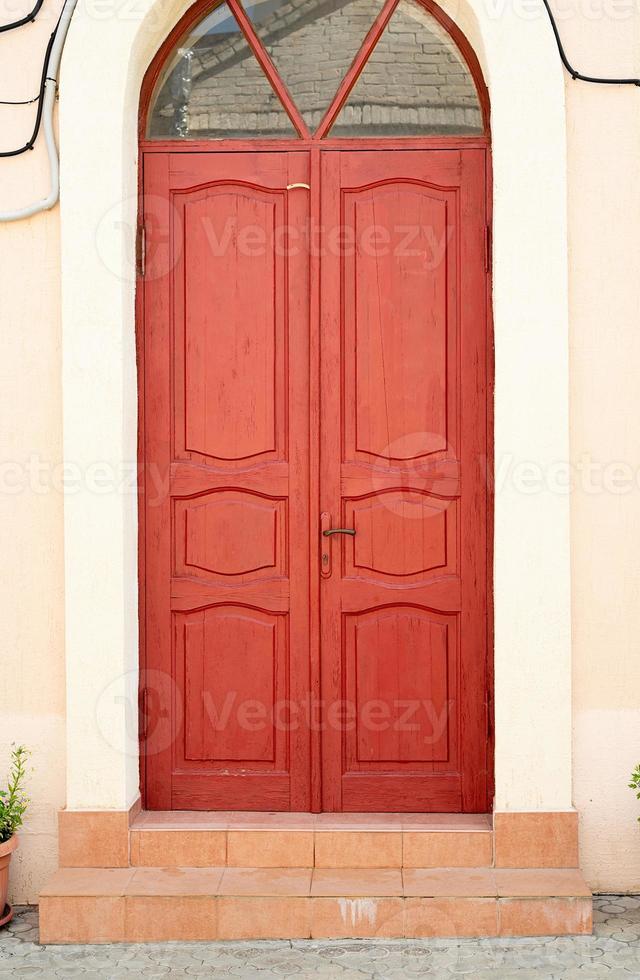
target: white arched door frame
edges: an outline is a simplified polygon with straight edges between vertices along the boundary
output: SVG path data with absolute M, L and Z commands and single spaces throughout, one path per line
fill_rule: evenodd
M 60 108 L 64 460 L 84 477 L 65 500 L 65 572 L 67 708 L 67 807 L 75 809 L 128 809 L 138 794 L 137 675 L 138 671 L 137 438 L 137 400 L 134 261 L 137 210 L 138 104 L 143 75 L 157 49 L 190 4 L 173 0 L 114 1 L 113 6 L 83 4 L 77 9 L 66 43 L 62 67 Z M 571 807 L 571 689 L 569 499 L 557 480 L 557 468 L 569 460 L 566 175 L 564 84 L 554 39 L 545 18 L 524 19 L 509 5 L 499 12 L 478 0 L 442 4 L 474 46 L 490 93 L 493 164 L 493 310 L 495 345 L 495 477 L 494 570 L 496 809 L 555 810 Z

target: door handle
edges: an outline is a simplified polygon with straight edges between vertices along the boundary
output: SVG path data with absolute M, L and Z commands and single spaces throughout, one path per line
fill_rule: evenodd
M 298 189 L 296 188 L 310 190 L 310 185 L 306 183 L 298 182 L 292 183 L 287 185 L 287 190 Z
M 321 535 L 320 540 L 321 544 L 320 555 L 321 562 L 320 567 L 321 576 L 327 578 L 331 576 L 332 568 L 332 550 L 329 539 L 335 534 L 345 534 L 353 537 L 356 533 L 356 529 L 344 528 L 331 528 L 331 515 L 326 512 L 321 513 L 320 523 Z

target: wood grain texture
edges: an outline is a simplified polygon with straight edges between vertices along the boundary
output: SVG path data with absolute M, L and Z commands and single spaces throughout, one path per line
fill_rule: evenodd
M 147 194 L 168 203 L 148 228 L 148 267 L 145 282 L 145 426 L 144 457 L 146 500 L 145 514 L 147 655 L 147 807 L 168 809 L 307 809 L 310 804 L 309 726 L 303 709 L 289 725 L 288 710 L 305 707 L 309 689 L 308 578 L 309 574 L 308 357 L 308 254 L 305 248 L 289 253 L 283 236 L 301 231 L 308 218 L 308 195 L 289 193 L 287 184 L 310 180 L 307 153 L 154 155 L 145 171 Z
M 142 461 L 144 494 L 144 584 L 146 806 L 157 809 L 195 809 L 483 812 L 489 807 L 488 675 L 487 300 L 484 236 L 486 218 L 486 152 L 480 145 L 463 149 L 454 140 L 450 149 L 349 150 L 153 153 L 145 155 L 145 190 L 154 200 L 144 293 Z M 321 528 L 355 528 L 356 536 L 321 538 Z M 307 236 L 310 219 L 320 238 Z
M 323 249 L 321 331 L 322 357 L 321 510 L 333 516 L 333 525 L 355 528 L 356 536 L 332 538 L 332 574 L 321 581 L 322 674 L 325 715 L 323 755 L 324 809 L 480 811 L 488 808 L 486 706 L 486 447 L 485 165 L 482 150 L 363 152 L 326 152 L 322 157 L 323 226 L 327 238 Z M 339 249 L 329 236 L 340 227 Z

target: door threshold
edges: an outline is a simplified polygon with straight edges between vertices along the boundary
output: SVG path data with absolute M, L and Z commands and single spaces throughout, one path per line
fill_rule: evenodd
M 159 830 L 244 830 L 369 831 L 492 832 L 492 814 L 420 813 L 336 813 L 228 811 L 142 811 L 136 816 L 131 825 L 131 829 L 148 831 Z

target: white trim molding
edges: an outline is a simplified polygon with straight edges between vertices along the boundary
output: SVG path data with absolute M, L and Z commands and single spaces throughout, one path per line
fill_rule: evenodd
M 179 0 L 141 0 L 137 3 L 94 4 L 87 0 L 76 9 L 63 56 L 60 105 L 64 446 L 67 471 L 79 475 L 65 498 L 65 530 L 68 808 L 76 809 L 127 809 L 138 795 L 137 706 L 138 623 L 137 502 L 135 488 L 137 409 L 134 249 L 137 205 L 137 121 L 141 81 L 153 55 L 188 6 Z M 560 476 L 569 459 L 566 174 L 564 83 L 553 35 L 545 18 L 525 18 L 510 4 L 499 10 L 481 0 L 451 0 L 443 7 L 471 41 L 482 66 L 491 97 L 494 190 L 495 468 L 495 546 L 494 550 L 496 809 L 558 811 L 571 806 L 571 693 L 569 500 Z

